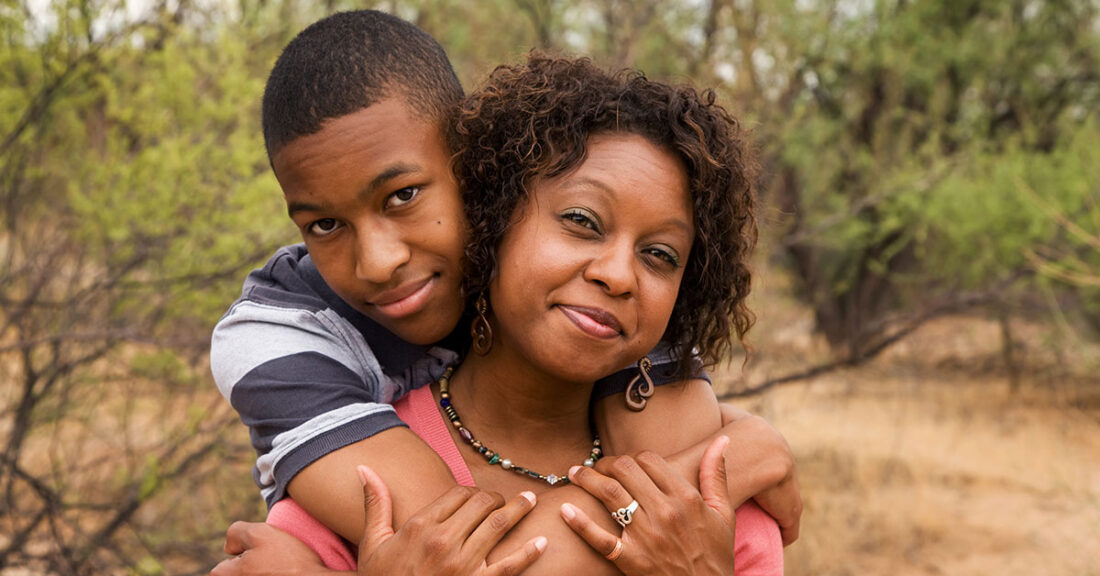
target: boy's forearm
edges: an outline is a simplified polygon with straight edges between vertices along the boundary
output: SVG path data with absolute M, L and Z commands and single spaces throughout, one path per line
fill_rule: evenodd
M 718 402 L 708 382 L 698 379 L 692 379 L 656 387 L 644 410 L 636 413 L 627 407 L 621 394 L 606 397 L 596 403 L 594 411 L 598 431 L 606 452 L 613 455 L 635 454 L 643 450 L 653 451 L 662 456 L 668 457 L 709 438 L 721 427 L 722 418 Z
M 396 531 L 409 517 L 455 485 L 455 481 L 447 466 L 431 448 L 406 427 L 392 428 L 328 454 L 302 470 L 288 485 L 288 491 L 298 504 L 327 527 L 351 542 L 359 542 L 364 526 L 362 485 L 356 473 L 356 465 L 368 464 L 388 485 L 393 498 L 393 526 Z
M 802 506 L 795 462 L 789 446 L 781 434 L 764 419 L 728 405 L 721 404 L 722 427 L 702 442 L 673 455 L 670 460 L 690 482 L 697 484 L 700 458 L 712 439 L 720 435 L 729 436 L 730 444 L 726 451 L 727 482 L 731 504 L 735 507 L 751 499 L 775 519 L 781 530 L 784 546 L 798 539 Z

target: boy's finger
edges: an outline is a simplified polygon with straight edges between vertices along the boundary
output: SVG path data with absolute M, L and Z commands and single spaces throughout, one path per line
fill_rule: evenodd
M 606 557 L 616 549 L 619 538 L 604 529 L 591 520 L 583 510 L 566 502 L 561 507 L 560 513 L 566 524 L 586 542 L 591 548 L 602 556 Z M 616 557 L 613 562 L 618 562 L 620 557 Z
M 223 548 L 225 553 L 231 555 L 238 555 L 253 547 L 251 533 L 258 526 L 266 526 L 266 524 L 260 523 L 252 523 L 240 521 L 235 521 L 227 530 L 225 543 Z
M 548 545 L 545 537 L 539 536 L 527 542 L 524 546 L 489 566 L 485 572 L 485 576 L 512 576 L 520 574 L 533 564 L 542 554 Z
M 725 458 L 725 453 L 729 443 L 729 438 L 725 435 L 717 437 L 708 447 L 700 460 L 700 493 L 705 503 L 720 514 L 728 526 L 734 527 L 734 512 L 730 501 Z
M 536 501 L 535 493 L 528 491 L 524 491 L 512 499 L 503 507 L 491 512 L 474 531 L 463 546 L 463 550 L 483 559 L 508 531 L 509 531 L 525 516 L 534 508 Z
M 237 558 L 232 558 L 230 559 L 222 560 L 210 571 L 209 576 L 234 576 L 240 572 L 239 567 L 239 563 Z
M 392 500 L 387 487 L 382 479 L 372 470 L 365 466 L 361 465 L 356 468 L 363 487 L 365 523 L 364 531 L 359 548 L 359 557 L 364 559 L 370 557 L 379 546 L 394 535 L 394 531 L 392 527 Z

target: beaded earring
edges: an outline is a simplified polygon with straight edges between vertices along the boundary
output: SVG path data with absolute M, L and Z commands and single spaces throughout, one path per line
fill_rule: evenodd
M 472 346 L 475 352 L 481 356 L 485 356 L 491 349 L 493 342 L 493 335 L 491 326 L 486 316 L 488 304 L 484 291 L 478 297 L 475 304 L 476 316 L 471 325 L 471 336 L 473 340 Z
M 625 392 L 625 400 L 627 407 L 634 411 L 642 411 L 646 406 L 648 399 L 653 395 L 655 387 L 649 372 L 652 367 L 652 362 L 648 357 L 644 357 L 637 362 L 639 373 L 628 385 Z

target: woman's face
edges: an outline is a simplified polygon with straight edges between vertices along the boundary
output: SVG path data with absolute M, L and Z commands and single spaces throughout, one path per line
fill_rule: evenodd
M 590 137 L 588 158 L 572 173 L 531 184 L 531 200 L 518 210 L 513 227 L 503 236 L 498 252 L 498 272 L 489 289 L 498 334 L 493 349 L 500 345 L 550 374 L 578 382 L 591 382 L 637 361 L 658 343 L 671 316 L 694 236 L 692 208 L 685 171 L 677 157 L 635 134 L 605 134 Z

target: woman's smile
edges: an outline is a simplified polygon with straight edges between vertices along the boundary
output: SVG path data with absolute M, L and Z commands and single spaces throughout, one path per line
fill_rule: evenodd
M 612 314 L 601 309 L 576 306 L 561 305 L 557 307 L 583 332 L 597 339 L 609 339 L 619 337 L 622 333 L 622 328 L 617 318 Z

